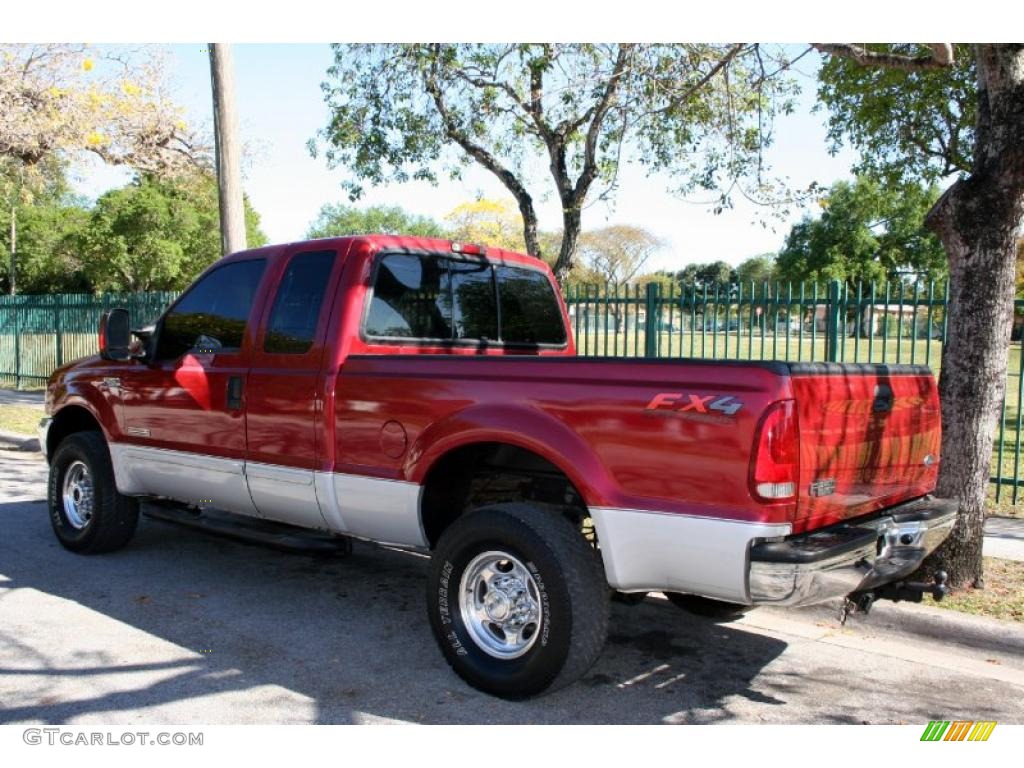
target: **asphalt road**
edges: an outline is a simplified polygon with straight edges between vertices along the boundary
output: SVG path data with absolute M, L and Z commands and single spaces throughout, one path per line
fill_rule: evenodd
M 425 559 L 359 544 L 348 558 L 290 554 L 215 538 L 169 524 L 143 519 L 136 539 L 123 551 L 97 558 L 66 553 L 52 537 L 43 502 L 45 468 L 37 455 L 0 451 L 0 723 L 78 724 L 307 723 L 425 722 L 430 723 L 924 723 L 932 719 L 968 719 L 1024 723 L 1024 628 L 915 606 L 882 606 L 840 628 L 830 608 L 796 611 L 758 609 L 734 624 L 714 625 L 652 597 L 637 606 L 615 605 L 609 643 L 596 665 L 581 682 L 547 697 L 524 703 L 502 702 L 471 690 L 448 670 L 429 632 L 424 609 Z

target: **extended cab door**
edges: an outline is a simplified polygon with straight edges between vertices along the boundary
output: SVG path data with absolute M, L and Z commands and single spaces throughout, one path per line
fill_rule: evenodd
M 225 262 L 205 274 L 166 312 L 157 325 L 156 346 L 152 361 L 135 365 L 122 376 L 125 441 L 116 447 L 134 486 L 148 493 L 245 514 L 256 514 L 245 480 L 245 381 L 248 371 L 254 321 L 260 307 L 259 294 L 267 260 L 255 258 Z
M 261 516 L 305 527 L 326 528 L 314 487 L 314 472 L 318 467 L 317 423 L 324 394 L 320 375 L 332 302 L 340 277 L 342 260 L 333 249 L 315 249 L 306 244 L 287 253 L 274 282 L 276 287 L 256 341 L 247 386 L 247 450 L 246 473 L 252 499 Z

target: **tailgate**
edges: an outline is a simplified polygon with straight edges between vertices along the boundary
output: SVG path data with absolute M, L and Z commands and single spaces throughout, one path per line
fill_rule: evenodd
M 937 478 L 940 443 L 940 415 L 936 378 L 926 366 L 816 363 L 790 365 L 793 392 L 797 403 L 800 437 L 800 479 L 797 515 L 794 530 L 806 530 L 862 515 L 932 492 Z

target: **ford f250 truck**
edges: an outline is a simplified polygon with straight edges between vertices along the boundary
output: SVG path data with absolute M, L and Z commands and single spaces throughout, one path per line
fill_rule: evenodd
M 953 527 L 955 504 L 932 497 L 939 465 L 940 419 L 935 380 L 927 367 L 576 357 L 567 312 L 548 267 L 535 258 L 481 246 L 412 237 L 358 236 L 267 247 L 233 254 L 214 264 L 149 328 L 131 332 L 126 310 L 112 310 L 100 322 L 100 354 L 57 369 L 48 384 L 41 442 L 50 465 L 47 507 L 59 543 L 80 554 L 107 552 L 126 545 L 136 529 L 141 501 L 221 510 L 257 523 L 303 528 L 430 553 L 428 620 L 445 659 L 468 684 L 506 698 L 524 698 L 570 683 L 586 672 L 602 650 L 612 594 L 658 591 L 689 607 L 795 606 L 852 596 L 861 600 L 942 591 L 942 584 L 905 582 Z

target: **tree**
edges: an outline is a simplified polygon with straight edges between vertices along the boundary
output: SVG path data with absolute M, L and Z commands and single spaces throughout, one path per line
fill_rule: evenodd
M 755 296 L 761 297 L 765 283 L 769 284 L 777 279 L 778 272 L 774 254 L 767 253 L 751 257 L 740 263 L 735 270 L 737 282 L 745 286 L 753 286 Z
M 8 205 L 18 210 L 16 235 L 19 265 L 17 278 L 19 290 L 29 293 L 71 292 L 89 289 L 83 273 L 76 245 L 77 239 L 88 220 L 87 202 L 73 195 L 67 182 L 65 164 L 54 157 L 45 161 L 34 176 L 33 189 L 22 186 L 22 168 L 9 158 L 0 159 L 0 188 Z M 5 226 L 0 232 L 0 244 L 6 252 L 11 252 L 11 230 Z M 6 277 L 7 285 L 3 288 L 10 290 L 10 275 L 0 278 L 1 284 Z
M 186 287 L 196 275 L 221 256 L 218 192 L 215 179 L 208 173 L 169 181 L 146 176 L 123 188 L 110 191 L 98 198 L 78 243 L 81 252 L 84 272 L 94 290 L 133 291 L 174 290 Z M 259 217 L 246 201 L 247 241 L 254 247 L 264 244 L 267 240 L 259 229 Z
M 321 209 L 316 219 L 310 226 L 306 234 L 306 238 L 320 238 L 373 233 L 430 237 L 445 237 L 447 233 L 441 225 L 432 219 L 412 214 L 397 206 L 374 206 L 362 208 L 340 204 L 325 204 Z
M 602 281 L 608 294 L 617 296 L 633 282 L 652 255 L 663 247 L 663 242 L 644 228 L 627 225 L 615 225 L 584 234 L 580 240 L 581 261 L 590 272 Z M 611 308 L 617 333 L 621 330 L 623 305 L 613 304 Z
M 956 178 L 927 214 L 926 226 L 940 238 L 949 260 L 950 284 L 946 339 L 939 382 L 943 418 L 942 453 L 937 494 L 959 501 L 959 516 L 953 533 L 925 566 L 946 570 L 954 587 L 981 585 L 983 528 L 993 442 L 1005 389 L 1015 288 L 1016 251 L 1024 216 L 1024 44 L 978 44 L 967 48 L 950 44 L 857 45 L 818 44 L 819 49 L 833 56 L 822 70 L 821 98 L 829 108 L 833 137 L 849 142 L 861 152 L 866 167 L 879 169 L 881 175 L 929 180 L 945 176 Z
M 778 272 L 786 279 L 796 282 L 807 281 L 822 284 L 832 280 L 846 281 L 854 290 L 858 281 L 870 283 L 899 281 L 903 273 L 912 272 L 932 280 L 943 280 L 947 274 L 946 257 L 938 238 L 925 228 L 924 218 L 939 196 L 937 188 L 913 182 L 902 182 L 897 188 L 885 187 L 873 177 L 860 176 L 852 183 L 842 181 L 835 183 L 821 202 L 823 211 L 817 219 L 807 216 L 792 228 L 777 259 Z
M 446 215 L 445 219 L 450 228 L 449 236 L 454 240 L 482 244 L 515 251 L 524 251 L 522 218 L 514 206 L 505 200 L 494 200 L 484 198 L 461 204 Z
M 178 107 L 167 98 L 160 61 L 148 51 L 104 50 L 78 44 L 51 44 L 43 45 L 0 45 L 0 157 L 18 168 L 19 190 L 31 190 L 37 185 L 39 168 L 49 159 L 70 160 L 89 152 L 110 164 L 127 165 L 150 174 L 166 176 L 208 161 L 207 148 L 190 133 Z M 25 202 L 24 194 L 7 195 L 11 249 L 10 290 L 16 291 L 16 238 L 18 206 Z
M 727 286 L 737 281 L 734 268 L 726 262 L 720 260 L 715 262 L 705 263 L 698 263 L 687 265 L 683 270 L 676 272 L 676 278 L 683 290 L 713 290 L 717 286 Z
M 455 177 L 471 162 L 493 174 L 513 196 L 523 220 L 523 240 L 529 254 L 544 257 L 533 195 L 528 182 L 533 167 L 546 166 L 562 209 L 562 236 L 553 268 L 562 282 L 574 266 L 584 204 L 591 199 L 612 196 L 622 158 L 634 155 L 650 169 L 675 174 L 681 191 L 714 190 L 721 192 L 717 208 L 730 204 L 732 194 L 769 198 L 776 189 L 766 177 L 760 150 L 771 142 L 771 122 L 776 110 L 790 108 L 791 81 L 781 75 L 791 63 L 756 44 L 699 44 L 454 44 L 334 45 L 335 61 L 322 88 L 332 116 L 320 134 L 330 166 L 342 166 L 352 175 L 345 185 L 354 200 L 363 193 L 362 184 L 417 179 L 436 181 L 441 166 Z

